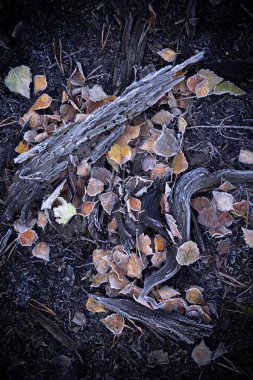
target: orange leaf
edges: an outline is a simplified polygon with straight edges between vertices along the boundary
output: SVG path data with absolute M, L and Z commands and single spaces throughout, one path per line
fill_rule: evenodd
M 156 235 L 155 238 L 155 250 L 158 251 L 164 251 L 166 248 L 166 242 L 164 238 L 160 235 Z
M 105 318 L 101 319 L 102 323 L 114 334 L 117 335 L 121 334 L 123 330 L 125 325 L 124 320 L 124 318 L 120 315 L 116 313 L 110 315 Z
M 36 244 L 32 251 L 32 255 L 38 258 L 45 260 L 45 261 L 49 261 L 49 254 L 50 250 L 48 244 L 45 242 L 41 242 L 37 244 Z
M 136 278 L 141 279 L 142 275 L 142 266 L 141 261 L 137 256 L 135 253 L 131 254 L 129 260 L 127 264 L 127 276 L 131 277 L 132 278 Z
M 95 205 L 95 202 L 84 202 L 82 205 L 81 212 L 85 217 L 89 216 L 93 210 Z
M 107 311 L 103 305 L 97 301 L 92 297 L 89 297 L 86 303 L 86 307 L 90 312 L 94 313 L 107 312 Z
M 25 153 L 25 152 L 29 151 L 30 148 L 29 147 L 26 141 L 24 140 L 22 140 L 15 149 L 15 152 L 19 154 Z
M 138 199 L 134 197 L 130 196 L 129 201 L 130 208 L 131 210 L 139 212 L 141 209 L 141 201 Z
M 150 247 L 151 243 L 151 240 L 148 235 L 144 235 L 144 233 L 142 233 L 138 238 L 138 243 L 140 251 L 146 255 L 150 255 L 154 252 L 152 252 L 152 248 Z
M 36 101 L 32 107 L 31 106 L 31 110 L 36 110 L 45 109 L 49 107 L 51 105 L 52 99 L 49 95 L 45 94 L 42 94 Z
M 191 304 L 203 304 L 204 302 L 203 298 L 202 293 L 199 288 L 195 287 L 189 288 L 191 289 L 186 290 L 186 300 Z
M 179 151 L 173 159 L 172 161 L 172 165 L 173 173 L 175 174 L 179 174 L 185 171 L 188 167 L 188 163 L 183 152 L 181 151 Z
M 115 143 L 108 152 L 108 157 L 113 161 L 120 165 L 130 160 L 131 158 L 132 152 L 130 147 L 126 144 L 122 145 Z
M 167 48 L 166 48 L 162 49 L 163 50 L 157 52 L 157 54 L 161 56 L 165 61 L 169 62 L 173 62 L 177 54 L 174 50 Z
M 35 75 L 34 78 L 34 90 L 35 94 L 36 94 L 41 91 L 44 91 L 46 89 L 47 85 L 47 80 L 45 75 Z
M 27 229 L 27 230 L 19 234 L 19 241 L 22 246 L 32 246 L 32 245 L 38 238 L 38 237 L 35 231 L 31 229 Z

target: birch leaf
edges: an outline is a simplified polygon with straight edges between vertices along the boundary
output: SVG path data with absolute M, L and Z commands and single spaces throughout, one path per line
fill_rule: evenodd
M 201 343 L 194 348 L 191 355 L 193 359 L 198 365 L 198 366 L 202 366 L 208 364 L 211 360 L 212 356 L 212 352 L 209 349 L 204 342 L 203 338 L 201 342 Z
M 214 94 L 219 95 L 225 94 L 228 93 L 232 95 L 239 96 L 245 94 L 245 92 L 237 86 L 232 83 L 228 81 L 224 81 L 218 84 L 217 84 L 214 90 Z
M 199 259 L 200 258 L 199 249 L 197 245 L 197 244 L 192 241 L 187 241 L 178 248 L 176 259 L 179 264 L 182 265 L 187 265 L 187 266 L 193 263 Z
M 76 215 L 76 209 L 71 203 L 67 203 L 63 198 L 60 198 L 63 203 L 57 207 L 53 208 L 54 215 L 57 219 L 56 218 L 57 223 L 62 224 L 67 224 L 71 218 L 75 215 Z
M 117 335 L 121 334 L 123 330 L 125 325 L 124 320 L 124 318 L 120 315 L 116 313 L 110 315 L 105 318 L 101 319 L 101 321 L 113 334 Z
M 29 87 L 32 80 L 31 72 L 29 67 L 24 65 L 21 65 L 10 70 L 6 77 L 4 81 L 7 88 L 12 92 L 14 92 L 22 95 L 29 99 L 30 99 L 30 89 Z
M 47 80 L 45 75 L 35 75 L 34 78 L 34 93 L 36 94 L 41 91 L 44 91 L 47 87 Z
M 118 200 L 118 195 L 113 192 L 109 192 L 101 194 L 100 199 L 101 204 L 103 208 L 109 216 L 111 213 L 114 207 Z

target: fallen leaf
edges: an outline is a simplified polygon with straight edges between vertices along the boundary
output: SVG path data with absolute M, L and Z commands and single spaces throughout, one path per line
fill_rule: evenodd
M 210 205 L 210 201 L 205 197 L 198 197 L 194 199 L 191 199 L 191 207 L 198 211 L 199 212 L 206 208 L 208 208 Z
M 211 227 L 214 228 L 218 226 L 220 222 L 219 217 L 219 216 L 215 207 L 209 206 L 209 207 L 202 209 L 199 213 L 198 219 L 199 223 L 207 227 Z
M 158 164 L 157 167 L 156 165 L 152 171 L 151 176 L 151 180 L 155 180 L 157 178 L 161 178 L 159 179 L 163 178 L 166 173 L 172 169 L 168 168 L 170 167 L 163 164 Z
M 153 170 L 156 165 L 156 158 L 153 156 L 148 156 L 146 157 L 145 157 L 142 163 L 142 169 L 146 172 L 150 171 L 148 170 Z
M 116 143 L 115 143 L 108 152 L 108 157 L 113 161 L 120 165 L 125 163 L 131 159 L 132 153 L 131 149 L 128 144 L 120 145 Z
M 32 77 L 31 72 L 29 67 L 24 65 L 19 66 L 14 68 L 11 68 L 4 80 L 6 87 L 12 92 L 14 92 L 22 95 L 29 99 L 30 99 L 30 89 L 29 87 L 32 80 Z
M 99 287 L 101 284 L 106 283 L 107 283 L 109 278 L 109 274 L 107 273 L 103 274 L 99 273 L 97 273 L 93 278 L 92 282 L 90 286 L 93 287 Z
M 169 214 L 165 214 L 165 218 L 169 227 L 171 233 L 173 237 L 179 237 L 177 238 L 181 239 L 181 235 L 178 229 L 178 227 L 176 221 L 172 216 L 172 215 Z
M 162 59 L 163 59 L 168 62 L 173 62 L 177 54 L 175 51 L 169 48 L 165 48 L 157 52 L 158 55 L 162 57 Z
M 24 231 L 19 234 L 18 239 L 19 243 L 23 246 L 32 246 L 32 245 L 36 240 L 37 242 L 38 236 L 35 231 L 29 228 L 30 229 L 28 229 Z
M 153 129 L 150 130 L 150 136 L 147 138 L 145 140 L 140 146 L 140 149 L 146 151 L 150 153 L 155 153 L 154 150 L 154 146 L 158 138 L 160 137 L 161 133 L 161 132 L 153 128 Z
M 80 312 L 75 312 L 73 319 L 72 317 L 72 322 L 76 324 L 76 325 L 81 327 L 83 328 L 87 323 L 87 319 L 84 313 Z
M 233 205 L 234 199 L 232 195 L 228 193 L 222 192 L 213 191 L 213 195 L 216 205 L 216 206 L 219 211 L 230 211 L 233 209 Z
M 188 166 L 188 163 L 183 152 L 181 151 L 179 151 L 173 159 L 171 164 L 173 171 L 174 174 L 179 174 L 187 170 Z
M 96 194 L 100 194 L 104 189 L 104 183 L 101 181 L 94 178 L 90 178 L 88 183 L 87 190 L 87 194 L 92 197 L 98 195 Z
M 45 226 L 46 226 L 48 221 L 47 217 L 45 213 L 41 211 L 38 212 L 37 223 L 38 227 L 42 228 L 44 231 Z
M 193 263 L 197 261 L 200 257 L 199 249 L 196 243 L 192 241 L 188 241 L 184 243 L 178 248 L 176 259 L 177 261 L 180 265 L 186 265 L 188 266 Z
M 169 125 L 170 123 L 173 119 L 173 115 L 168 111 L 162 109 L 153 116 L 151 120 L 154 124 L 163 125 Z
M 107 311 L 104 306 L 93 298 L 94 297 L 89 297 L 86 303 L 86 309 L 93 313 L 107 312 Z
M 68 123 L 75 120 L 76 113 L 76 109 L 74 108 L 72 104 L 69 104 L 65 103 L 61 105 L 60 110 L 60 114 L 62 117 L 62 118 L 65 123 Z
M 146 255 L 151 255 L 153 252 L 151 246 L 150 248 L 151 242 L 151 240 L 148 235 L 144 235 L 144 233 L 142 233 L 138 238 L 138 246 L 141 252 L 145 254 Z
M 111 272 L 110 274 L 109 272 L 109 281 L 111 288 L 116 289 L 120 289 L 120 290 L 124 288 L 129 282 L 129 280 L 124 276 L 121 281 L 115 272 Z
M 125 325 L 124 318 L 120 315 L 116 313 L 110 315 L 105 318 L 101 319 L 101 322 L 115 335 L 119 335 L 121 334 L 123 330 Z
M 174 310 L 178 310 L 179 303 L 179 299 L 177 298 L 172 298 L 170 299 L 162 300 L 160 306 L 159 304 L 159 308 L 160 308 L 167 311 L 168 312 L 170 312 Z
M 49 95 L 45 94 L 42 94 L 36 101 L 30 109 L 33 110 L 39 110 L 48 108 L 51 105 L 52 99 Z
M 160 265 L 165 262 L 167 258 L 167 256 L 166 252 L 155 252 L 152 256 L 151 261 L 154 267 L 160 268 L 158 267 L 162 266 Z
M 103 100 L 107 98 L 108 96 L 104 91 L 102 87 L 99 85 L 95 84 L 88 92 L 89 94 L 90 100 L 94 102 L 98 102 Z
M 136 125 L 134 126 L 130 125 L 126 125 L 126 126 L 123 133 L 120 137 L 116 142 L 121 145 L 127 144 L 131 141 L 137 139 L 140 133 L 140 125 Z
M 89 99 L 86 103 L 86 110 L 87 114 L 89 114 L 93 112 L 95 110 L 115 100 L 117 96 L 111 95 L 109 96 L 103 100 L 98 102 L 94 102 L 90 100 Z
M 21 140 L 17 147 L 15 148 L 15 152 L 19 154 L 25 153 L 26 152 L 30 150 L 30 149 L 27 142 L 25 140 Z
M 239 160 L 241 163 L 248 164 L 253 164 L 253 152 L 249 150 L 243 149 L 241 149 L 240 152 L 239 156 Z
M 32 251 L 32 255 L 38 258 L 42 259 L 46 261 L 49 261 L 49 256 L 50 250 L 48 244 L 45 242 L 41 242 L 37 244 L 36 244 Z
M 155 249 L 156 253 L 158 251 L 159 253 L 159 251 L 161 252 L 166 250 L 166 240 L 160 235 L 156 235 L 154 240 L 155 244 Z
M 47 80 L 45 75 L 35 75 L 34 78 L 34 93 L 36 94 L 41 91 L 44 91 L 47 87 Z
M 93 252 L 92 257 L 92 261 L 98 273 L 103 274 L 104 274 L 109 270 L 110 266 L 105 258 L 108 254 L 109 252 L 105 250 L 101 249 L 102 250 L 96 249 Z
M 71 218 L 75 215 L 76 215 L 76 209 L 72 204 L 67 202 L 62 198 L 58 198 L 58 200 L 60 200 L 62 204 L 57 207 L 53 208 L 54 215 L 56 219 L 56 222 L 60 224 L 67 224 Z
M 248 208 L 248 202 L 245 200 L 241 200 L 243 201 L 233 203 L 233 212 L 238 216 L 242 216 L 246 215 Z
M 142 275 L 142 265 L 141 261 L 137 256 L 136 254 L 132 253 L 127 264 L 127 276 L 131 277 L 132 278 L 136 278 L 141 279 Z
M 117 229 L 118 228 L 117 223 L 115 218 L 113 218 L 108 224 L 108 232 L 109 236 L 114 235 L 112 234 L 116 233 Z
M 216 95 L 220 95 L 228 93 L 232 95 L 239 96 L 245 94 L 245 91 L 244 91 L 232 83 L 228 81 L 224 81 L 218 84 L 217 84 L 213 92 Z
M 114 207 L 118 201 L 118 195 L 113 192 L 109 192 L 101 194 L 100 199 L 101 204 L 103 208 L 109 216 L 111 213 Z
M 208 69 L 202 69 L 198 71 L 198 74 L 207 79 L 208 83 L 209 90 L 210 92 L 214 90 L 215 86 L 222 82 L 223 80 L 224 79 L 220 77 L 212 71 Z
M 102 182 L 106 185 L 109 183 L 112 176 L 112 173 L 108 170 L 106 168 L 98 167 L 93 167 L 91 173 L 91 177 L 101 181 Z
M 187 123 L 183 116 L 179 116 L 177 123 L 178 127 L 178 131 L 183 134 L 185 131 L 187 124 Z
M 128 202 L 129 200 L 129 205 L 130 209 L 137 212 L 141 211 L 141 201 L 138 199 L 134 197 L 130 196 Z
M 85 86 L 85 82 L 86 80 L 83 72 L 81 63 L 80 62 L 76 62 L 77 65 L 74 71 L 71 75 L 69 79 L 69 80 L 72 85 L 80 87 Z
M 166 285 L 157 290 L 160 296 L 163 300 L 166 300 L 175 297 L 180 296 L 180 292 L 173 288 Z
M 24 114 L 20 120 L 19 119 L 19 123 L 22 127 L 29 119 L 29 128 L 32 129 L 37 129 L 42 128 L 42 122 L 41 117 L 37 112 L 30 110 L 25 114 Z
M 85 177 L 87 177 L 89 175 L 90 171 L 90 164 L 85 160 L 84 160 L 80 163 L 81 164 L 77 166 L 77 172 L 76 172 L 78 176 Z
M 202 366 L 208 364 L 211 360 L 212 356 L 212 352 L 210 350 L 206 345 L 204 342 L 203 338 L 201 342 L 201 343 L 196 346 L 195 347 L 193 350 L 191 355 L 193 359 L 198 365 L 198 366 Z
M 243 233 L 244 237 L 244 239 L 247 244 L 250 248 L 253 248 L 253 230 L 248 229 L 244 228 L 242 228 Z
M 174 130 L 170 130 L 165 126 L 163 126 L 162 132 L 160 136 L 157 140 L 154 145 L 154 152 L 158 155 L 162 156 L 163 157 L 171 157 L 176 155 L 179 150 L 179 143 L 175 136 L 175 134 Z
M 25 132 L 23 136 L 23 139 L 28 143 L 34 143 L 35 141 L 35 139 L 37 135 L 38 134 L 36 130 L 29 130 Z
M 231 190 L 235 189 L 235 186 L 229 182 L 227 181 L 225 181 L 221 186 L 220 184 L 219 190 L 227 192 Z
M 205 80 L 205 78 L 197 74 L 196 74 L 192 76 L 187 79 L 186 83 L 188 88 L 191 92 L 195 93 L 196 87 L 199 84 Z
M 84 215 L 86 217 L 90 215 L 94 208 L 96 203 L 94 202 L 87 202 L 89 201 L 82 203 L 81 211 L 82 215 Z
M 204 303 L 204 302 L 203 298 L 202 293 L 199 288 L 195 287 L 191 287 L 190 289 L 186 290 L 186 300 L 191 304 L 200 304 L 200 305 Z

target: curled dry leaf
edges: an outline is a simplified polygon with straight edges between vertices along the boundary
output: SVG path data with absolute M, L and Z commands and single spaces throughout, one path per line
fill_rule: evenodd
M 166 252 L 155 252 L 152 256 L 151 261 L 154 267 L 160 268 L 158 267 L 162 266 L 160 265 L 165 262 L 167 258 Z
M 188 166 L 188 163 L 183 152 L 181 151 L 179 151 L 173 159 L 172 161 L 172 165 L 173 173 L 175 174 L 179 174 L 187 170 Z
M 248 164 L 253 164 L 253 152 L 249 150 L 243 149 L 241 149 L 240 152 L 239 156 L 239 160 L 241 163 Z
M 161 288 L 157 290 L 160 296 L 163 300 L 166 300 L 175 297 L 180 296 L 180 292 L 179 292 L 175 289 L 166 285 L 164 286 L 161 287 Z
M 41 91 L 44 91 L 47 87 L 47 80 L 45 75 L 35 75 L 34 78 L 34 93 L 36 94 Z
M 120 335 L 121 334 L 123 330 L 125 325 L 124 318 L 120 315 L 116 313 L 110 315 L 105 318 L 101 319 L 101 321 L 112 333 L 116 335 Z
M 89 297 L 86 303 L 86 309 L 93 313 L 107 312 L 107 311 L 104 306 L 92 297 Z
M 84 160 L 80 163 L 81 164 L 77 166 L 77 175 L 83 177 L 87 177 L 89 175 L 90 171 L 90 164 L 85 160 Z
M 22 95 L 29 99 L 30 99 L 30 89 L 29 87 L 32 80 L 31 72 L 29 67 L 24 65 L 19 66 L 14 68 L 11 68 L 4 80 L 4 82 L 7 88 L 12 92 L 14 92 Z
M 138 238 L 138 246 L 141 252 L 145 254 L 146 255 L 151 255 L 153 252 L 151 247 L 151 240 L 148 235 L 144 235 L 144 233 L 142 233 Z
M 243 233 L 244 237 L 244 239 L 247 244 L 250 248 L 253 248 L 253 230 L 245 229 L 247 228 L 242 228 Z
M 81 211 L 82 215 L 84 215 L 86 217 L 90 215 L 94 208 L 96 203 L 94 202 L 85 202 L 82 204 Z
M 109 192 L 101 194 L 100 199 L 101 204 L 103 208 L 109 216 L 111 213 L 118 200 L 118 195 L 113 192 Z
M 101 284 L 109 282 L 108 281 L 109 277 L 108 273 L 103 274 L 97 273 L 94 277 L 91 284 L 91 287 L 99 287 Z
M 219 217 L 219 216 L 215 207 L 209 206 L 209 207 L 202 209 L 199 213 L 198 219 L 199 223 L 207 227 L 211 227 L 214 228 L 218 226 L 220 222 Z
M 95 110 L 115 100 L 117 96 L 111 95 L 109 96 L 103 100 L 96 102 L 92 102 L 94 101 L 88 100 L 86 103 L 86 113 L 89 114 L 93 112 Z
M 129 202 L 129 206 L 131 210 L 138 212 L 141 211 L 141 201 L 138 199 L 134 197 L 130 196 L 128 202 Z
M 93 252 L 92 256 L 92 260 L 95 267 L 98 273 L 103 274 L 107 273 L 108 269 L 109 271 L 110 266 L 107 261 L 106 258 L 108 256 L 109 252 L 105 250 L 101 249 L 102 250 L 96 249 Z
M 171 157 L 175 155 L 176 155 L 179 150 L 179 143 L 175 136 L 175 134 L 174 130 L 170 130 L 165 126 L 163 126 L 162 133 L 154 145 L 154 152 L 158 155 L 159 155 L 163 157 Z
M 96 179 L 102 181 L 105 185 L 109 183 L 112 176 L 112 173 L 108 170 L 106 168 L 98 167 L 93 167 L 91 173 L 91 177 Z
M 205 197 L 197 197 L 199 198 L 191 199 L 191 207 L 198 211 L 199 212 L 206 208 L 208 208 L 210 205 L 210 201 Z
M 75 120 L 76 113 L 76 109 L 74 108 L 72 104 L 70 104 L 64 103 L 66 104 L 62 104 L 60 108 L 60 115 L 61 115 L 64 122 L 67 123 L 68 123 Z
M 173 119 L 173 115 L 168 111 L 161 109 L 163 110 L 158 111 L 152 118 L 151 120 L 154 124 L 163 125 L 169 125 L 170 123 Z
M 217 84 L 221 83 L 223 80 L 224 79 L 220 77 L 212 71 L 207 69 L 202 69 L 198 71 L 198 74 L 207 79 L 208 83 L 209 90 L 210 92 L 213 91 Z
M 153 128 L 153 129 L 150 130 L 150 136 L 147 138 L 145 140 L 140 146 L 140 149 L 146 151 L 150 153 L 155 153 L 154 150 L 154 146 L 157 140 L 161 134 L 161 132 Z
M 225 181 L 221 186 L 220 184 L 219 190 L 226 192 L 230 191 L 231 190 L 235 189 L 235 186 L 229 182 L 227 181 Z
M 153 170 L 155 168 L 156 164 L 156 158 L 153 156 L 149 156 L 145 157 L 142 163 L 142 169 L 146 172 L 150 171 L 148 170 Z
M 204 302 L 203 298 L 202 293 L 199 288 L 195 287 L 191 287 L 190 289 L 186 290 L 186 300 L 191 304 L 200 304 L 200 305 L 204 303 Z
M 46 261 L 49 261 L 49 256 L 50 250 L 48 244 L 45 242 L 41 242 L 37 244 L 36 244 L 32 251 L 32 255 L 38 258 L 42 259 Z
M 198 74 L 196 74 L 193 76 L 188 78 L 187 81 L 187 85 L 190 91 L 191 91 L 196 94 L 197 97 L 199 98 L 207 96 L 209 93 L 209 89 L 210 91 L 208 84 L 208 80 L 204 77 Z
M 222 192 L 213 191 L 213 195 L 216 205 L 216 206 L 219 211 L 230 211 L 233 209 L 233 205 L 234 199 L 232 195 L 228 193 Z
M 137 256 L 136 254 L 132 253 L 127 264 L 127 276 L 131 277 L 132 278 L 136 278 L 141 279 L 142 275 L 142 265 L 141 261 Z
M 160 235 L 156 235 L 154 240 L 155 244 L 155 251 L 157 252 L 161 252 L 166 250 L 166 240 Z
M 197 261 L 200 257 L 199 249 L 196 243 L 192 241 L 188 241 L 184 243 L 178 248 L 176 259 L 177 261 L 180 265 L 187 265 L 187 266 Z
M 18 239 L 19 243 L 23 246 L 32 246 L 32 245 L 36 240 L 37 242 L 38 236 L 35 231 L 29 228 L 28 229 L 24 231 L 19 234 Z
M 173 62 L 177 54 L 175 51 L 169 48 L 165 48 L 157 52 L 158 55 L 162 57 L 162 59 L 163 59 L 168 62 Z
M 109 282 L 112 289 L 120 289 L 120 290 L 124 288 L 129 282 L 129 280 L 124 276 L 122 280 L 120 280 L 115 272 L 111 272 L 110 274 L 109 272 Z
M 79 87 L 85 86 L 85 77 L 83 72 L 81 63 L 80 62 L 76 62 L 77 66 L 74 71 L 71 75 L 69 79 L 70 83 L 74 86 L 81 86 Z
M 179 116 L 177 123 L 178 127 L 178 131 L 183 134 L 185 131 L 187 124 L 187 123 L 183 116 Z
M 246 215 L 248 208 L 248 202 L 245 200 L 241 200 L 243 201 L 233 203 L 233 212 L 238 216 L 242 216 Z
M 212 352 L 210 350 L 206 345 L 204 342 L 203 338 L 201 342 L 201 343 L 194 348 L 191 355 L 193 359 L 198 365 L 198 366 L 202 366 L 208 364 L 211 360 L 212 356 Z
M 88 89 L 89 96 L 91 101 L 96 102 L 102 101 L 103 100 L 107 98 L 108 96 L 104 91 L 102 87 L 99 85 L 95 84 L 89 91 Z
M 159 307 L 160 308 L 167 311 L 168 312 L 170 312 L 174 310 L 178 310 L 179 303 L 179 299 L 177 298 L 170 298 L 172 299 L 167 299 L 160 304 Z
M 117 223 L 115 218 L 113 218 L 108 224 L 108 232 L 109 236 L 114 235 L 112 234 L 116 233 L 117 229 L 118 228 Z
M 51 105 L 52 99 L 49 95 L 45 94 L 42 94 L 36 101 L 31 108 L 31 110 L 39 110 L 48 108 Z
M 170 167 L 163 164 L 158 164 L 157 167 L 156 165 L 152 171 L 151 176 L 151 180 L 155 180 L 157 178 L 161 178 L 159 179 L 163 178 L 166 173 L 172 169 L 168 168 Z
M 225 227 L 221 225 L 218 225 L 218 226 L 214 228 L 209 230 L 210 233 L 212 237 L 219 238 L 226 237 L 224 236 L 230 235 L 233 233 Z
M 115 143 L 108 152 L 108 157 L 113 161 L 120 165 L 125 163 L 131 159 L 132 153 L 131 149 L 128 144 L 125 144 L 121 145 L 117 143 Z
M 32 129 L 38 129 L 42 127 L 42 123 L 41 116 L 35 111 L 29 110 L 26 114 L 25 113 L 19 121 L 19 123 L 22 127 L 29 119 L 29 128 Z
M 100 194 L 104 189 L 104 183 L 101 181 L 94 178 L 90 178 L 88 183 L 87 190 L 87 194 L 92 197 L 98 195 L 96 194 Z
M 123 134 L 122 135 L 116 142 L 121 145 L 126 144 L 127 144 L 131 141 L 137 139 L 140 133 L 140 125 L 134 125 L 136 126 L 128 125 L 127 125 L 124 130 Z

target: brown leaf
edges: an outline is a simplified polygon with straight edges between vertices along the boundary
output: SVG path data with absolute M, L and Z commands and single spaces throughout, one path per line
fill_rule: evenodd
M 44 91 L 46 89 L 47 85 L 47 80 L 45 75 L 35 75 L 34 78 L 34 90 L 35 94 L 36 94 L 41 91 Z
M 101 284 L 106 283 L 107 283 L 109 278 L 109 274 L 107 273 L 103 274 L 97 273 L 93 278 L 92 282 L 90 286 L 93 287 L 99 287 Z
M 161 56 L 165 61 L 169 62 L 173 62 L 177 54 L 175 51 L 169 48 L 165 48 L 161 50 L 156 53 Z
M 91 177 L 101 181 L 102 182 L 106 185 L 109 183 L 112 176 L 112 173 L 108 170 L 106 168 L 98 167 L 93 167 L 91 173 Z
M 80 62 L 76 62 L 77 66 L 74 71 L 71 75 L 69 79 L 70 83 L 75 86 L 79 86 L 81 87 L 85 85 L 85 83 L 86 79 L 83 72 L 81 63 Z
M 245 149 L 241 149 L 239 156 L 239 160 L 241 163 L 248 164 L 253 164 L 253 152 L 249 150 Z
M 120 290 L 124 288 L 129 282 L 129 280 L 124 276 L 122 280 L 120 280 L 115 272 L 111 272 L 109 275 L 109 281 L 111 288 L 116 289 L 120 289 Z
M 141 201 L 138 199 L 134 197 L 130 196 L 129 199 L 129 205 L 130 209 L 137 212 L 141 211 Z
M 177 261 L 180 265 L 185 265 L 189 266 L 191 264 L 195 262 L 200 258 L 199 249 L 197 245 L 197 244 L 192 241 L 188 241 L 184 243 L 178 248 L 176 259 Z
M 150 248 L 151 242 L 151 240 L 148 235 L 144 235 L 144 233 L 142 233 L 138 238 L 138 246 L 141 252 L 145 254 L 146 255 L 151 255 L 153 252 L 151 246 Z
M 102 181 L 92 178 L 90 178 L 88 183 L 87 190 L 87 194 L 92 197 L 95 196 L 100 193 L 104 190 L 104 183 Z
M 80 165 L 77 166 L 77 175 L 83 177 L 87 177 L 89 175 L 90 171 L 90 164 L 85 160 L 83 160 Z
M 180 292 L 179 292 L 175 289 L 166 285 L 157 290 L 160 296 L 163 300 L 165 300 L 178 296 L 180 296 Z
M 93 112 L 95 110 L 115 100 L 116 98 L 116 96 L 112 95 L 110 96 L 109 96 L 103 100 L 102 101 L 94 102 L 90 100 L 89 99 L 86 103 L 86 110 L 87 114 L 89 114 Z
M 185 128 L 186 130 L 187 123 L 183 116 L 179 116 L 177 123 L 178 127 L 178 131 L 183 134 L 184 132 L 185 134 Z
M 145 157 L 142 163 L 142 169 L 146 172 L 150 171 L 148 170 L 153 170 L 155 168 L 156 164 L 156 158 L 153 156 L 149 156 Z
M 206 208 L 208 208 L 210 206 L 210 202 L 207 198 L 203 197 L 197 197 L 199 198 L 191 199 L 191 207 L 198 211 L 199 212 Z
M 97 249 L 93 251 L 92 259 L 93 257 L 93 263 L 98 273 L 103 274 L 104 274 L 109 270 L 110 266 L 105 258 L 109 253 L 108 251 L 101 249 L 102 250 Z
M 166 250 L 166 240 L 160 235 L 156 235 L 154 240 L 155 244 L 155 251 L 161 252 Z
M 81 211 L 82 215 L 84 215 L 86 217 L 90 215 L 94 208 L 96 203 L 94 202 L 85 202 L 82 204 Z
M 243 201 L 233 203 L 233 209 L 234 213 L 238 216 L 242 216 L 246 215 L 248 208 L 248 202 L 245 200 L 241 200 Z
M 115 218 L 113 218 L 108 224 L 108 232 L 109 236 L 114 235 L 112 234 L 116 233 L 117 229 L 118 228 L 117 223 Z
M 163 126 L 162 133 L 154 145 L 154 152 L 158 155 L 162 156 L 163 157 L 171 157 L 175 155 L 176 155 L 179 150 L 179 143 L 175 136 L 175 135 L 174 131 L 167 128 L 167 127 Z
M 42 127 L 42 124 L 41 117 L 37 112 L 30 110 L 25 114 L 24 114 L 20 120 L 19 119 L 19 123 L 22 127 L 29 118 L 29 128 L 32 129 L 38 129 Z
M 151 175 L 151 179 L 154 180 L 157 178 L 163 178 L 166 173 L 170 170 L 169 166 L 167 166 L 163 164 L 158 164 L 157 167 L 156 165 L 152 171 Z
M 195 347 L 193 350 L 191 355 L 193 359 L 198 365 L 198 366 L 202 366 L 208 364 L 211 360 L 212 356 L 212 352 L 210 350 L 206 345 L 204 342 L 203 338 L 201 342 L 201 343 L 196 346 Z
M 60 110 L 60 114 L 65 123 L 68 123 L 75 120 L 76 113 L 76 109 L 73 106 L 73 105 L 65 103 L 66 104 L 61 105 Z
M 36 101 L 32 107 L 29 109 L 34 110 L 39 110 L 48 108 L 51 105 L 52 99 L 49 95 L 46 94 L 42 94 Z
M 38 214 L 37 223 L 38 227 L 42 228 L 44 231 L 45 226 L 46 226 L 48 221 L 47 217 L 45 213 L 41 211 L 39 211 Z
M 218 216 L 216 208 L 210 206 L 207 208 L 202 209 L 199 213 L 198 219 L 199 223 L 207 227 L 211 227 L 213 228 L 218 226 L 219 224 L 219 216 Z
M 158 267 L 162 266 L 160 265 L 165 262 L 167 258 L 166 252 L 155 252 L 152 256 L 151 261 L 154 267 L 160 268 Z
M 165 125 L 169 125 L 170 123 L 173 119 L 173 115 L 168 111 L 162 109 L 154 115 L 151 119 L 151 121 L 155 124 L 161 125 L 161 126 Z
M 179 151 L 173 159 L 172 161 L 172 165 L 173 173 L 175 174 L 179 174 L 187 170 L 188 166 L 188 163 L 183 152 L 181 151 Z
M 209 230 L 210 233 L 212 237 L 220 238 L 225 236 L 233 234 L 232 233 L 232 232 L 226 228 L 226 227 L 222 225 L 219 225 L 214 228 Z
M 109 216 L 111 213 L 118 200 L 118 195 L 113 192 L 109 192 L 101 194 L 100 199 L 101 204 L 103 208 Z
M 142 275 L 142 265 L 141 261 L 137 256 L 136 254 L 132 253 L 127 264 L 127 276 L 131 277 L 132 278 L 136 278 L 141 279 Z
M 86 303 L 86 309 L 93 313 L 107 312 L 107 311 L 104 306 L 93 298 L 94 297 L 89 297 Z
M 25 153 L 26 152 L 30 150 L 30 149 L 27 142 L 24 140 L 22 140 L 15 149 L 15 152 L 19 154 Z
M 199 288 L 195 287 L 191 287 L 190 289 L 186 290 L 186 300 L 191 304 L 200 304 L 200 305 L 204 303 L 204 302 L 203 298 L 202 293 Z
M 38 258 L 42 259 L 46 261 L 49 261 L 49 256 L 50 250 L 48 244 L 45 242 L 41 242 L 37 244 L 36 244 L 32 251 L 32 255 Z
M 123 330 L 125 325 L 124 318 L 120 315 L 116 313 L 110 315 L 105 318 L 101 319 L 101 322 L 115 335 L 119 335 L 121 334 Z
M 38 240 L 38 236 L 35 231 L 34 231 L 30 228 L 29 228 L 23 232 L 20 233 L 18 239 L 20 244 L 24 247 L 31 247 L 36 240 Z
M 226 192 L 230 191 L 231 190 L 235 189 L 235 186 L 230 183 L 231 182 L 225 181 L 221 186 L 220 184 L 219 190 Z

